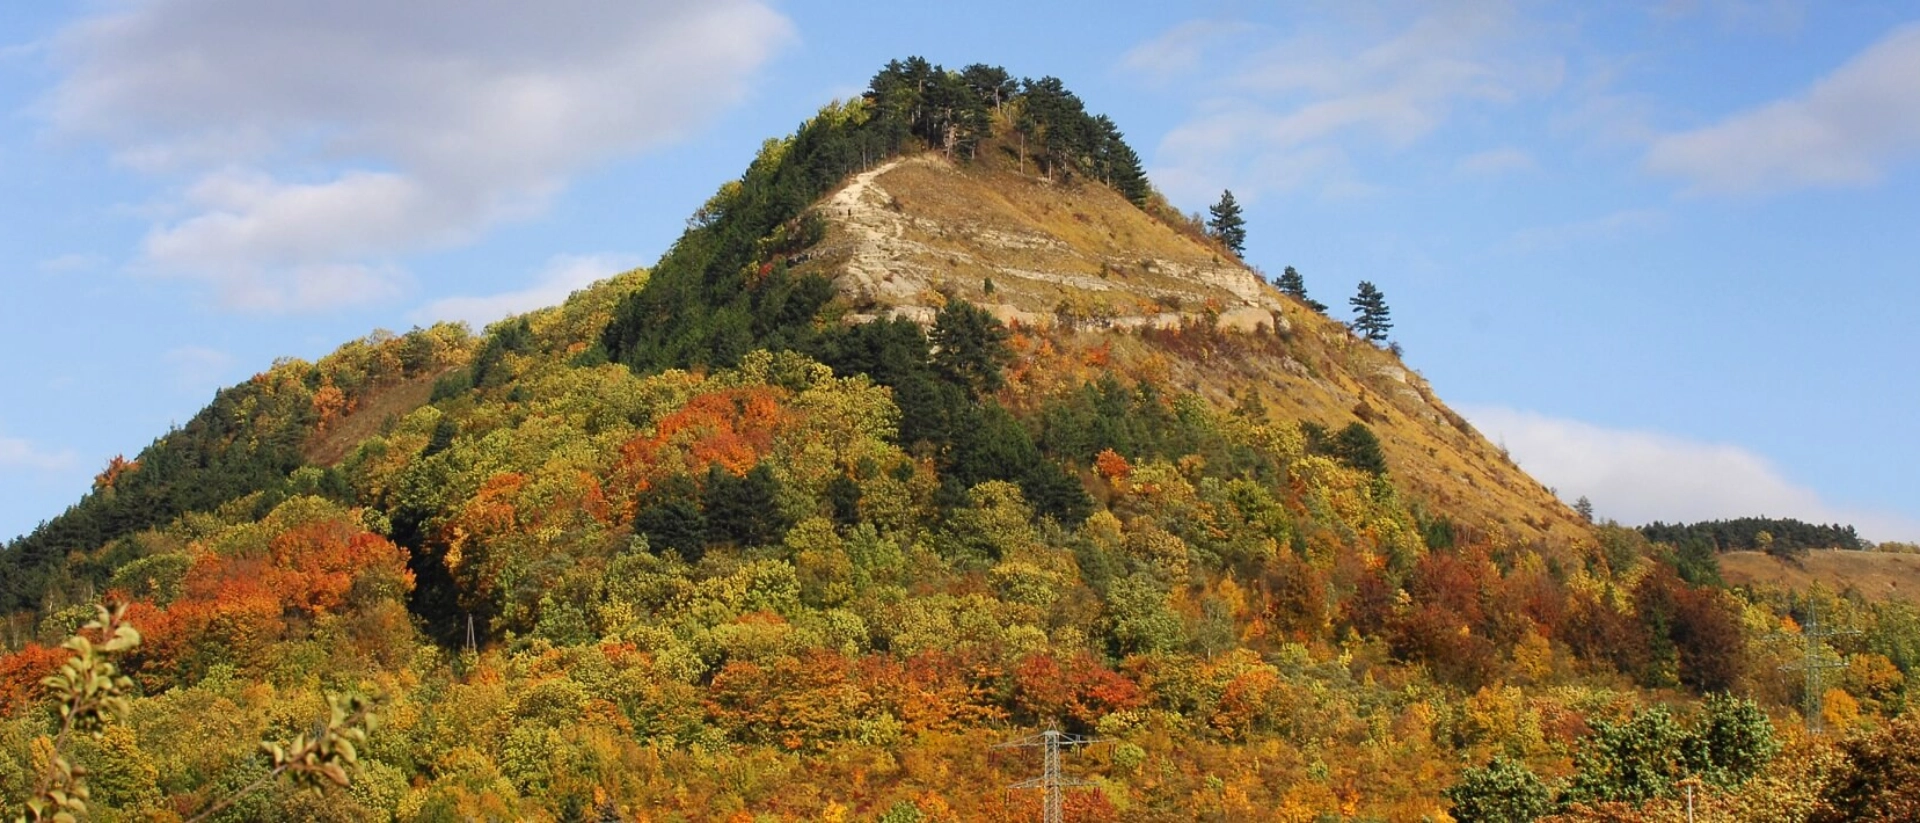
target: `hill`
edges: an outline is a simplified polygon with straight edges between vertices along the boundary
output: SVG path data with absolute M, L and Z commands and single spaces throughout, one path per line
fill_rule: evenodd
M 930 821 L 1040 819 L 1036 798 L 1003 790 L 1039 767 L 993 746 L 1050 727 L 1109 741 L 1069 768 L 1095 776 L 1068 804 L 1071 820 L 1466 820 L 1491 807 L 1514 819 L 1670 819 L 1678 780 L 1700 778 L 1700 805 L 1723 818 L 1874 814 L 1879 768 L 1912 746 L 1911 723 L 1894 725 L 1920 654 L 1920 613 L 1906 602 L 1725 588 L 1715 553 L 1580 520 L 1464 423 L 1396 356 L 1272 288 L 1153 193 L 1116 124 L 1089 112 L 1058 79 L 1018 80 L 992 66 L 945 70 L 916 58 L 884 66 L 861 99 L 828 106 L 718 189 L 660 261 L 476 334 L 458 325 L 370 335 L 316 362 L 278 361 L 130 460 L 116 459 L 75 506 L 0 552 L 8 652 L 0 657 L 0 798 L 35 815 L 83 797 L 94 819 L 132 819 Z M 1807 647 L 1773 642 L 1812 614 L 1860 630 L 1829 641 L 1848 666 L 1825 693 L 1830 725 L 1858 728 L 1866 755 L 1794 731 L 1804 677 L 1782 669 Z
M 1274 416 L 1336 429 L 1360 422 L 1377 434 L 1400 487 L 1457 526 L 1509 542 L 1564 546 L 1591 540 L 1583 521 L 1442 403 L 1425 380 L 1390 353 L 1357 338 L 1342 324 L 1286 296 L 1175 213 L 1150 214 L 1098 182 L 1064 183 L 1018 172 L 1010 146 L 990 142 L 986 159 L 960 167 L 933 153 L 899 159 L 858 175 L 815 207 L 830 229 L 796 271 L 829 276 L 859 317 L 904 316 L 925 324 L 950 299 L 971 302 L 1064 350 L 1100 350 L 1113 370 L 1204 396 L 1217 406 L 1256 404 Z M 1203 338 L 1196 351 L 1169 358 L 1169 344 L 1180 338 Z M 1245 334 L 1212 337 L 1215 330 Z M 1042 379 L 1048 368 L 1028 371 Z
M 1813 550 L 1795 558 L 1784 558 L 1757 551 L 1728 552 L 1719 557 L 1723 574 L 1729 584 L 1767 586 L 1804 592 L 1817 582 L 1831 592 L 1855 591 L 1868 600 L 1896 600 L 1920 604 L 1920 555 L 1852 550 Z

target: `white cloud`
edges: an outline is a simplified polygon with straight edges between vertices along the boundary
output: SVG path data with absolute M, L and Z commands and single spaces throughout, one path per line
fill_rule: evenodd
M 177 387 L 186 391 L 196 391 L 216 388 L 222 384 L 234 365 L 236 359 L 226 352 L 203 346 L 182 346 L 168 350 L 162 358 L 174 372 L 174 381 Z
M 1398 152 L 1429 136 L 1464 105 L 1501 105 L 1558 87 L 1564 71 L 1560 58 L 1533 56 L 1524 34 L 1529 27 L 1504 3 L 1440 5 L 1398 28 L 1382 30 L 1375 21 L 1332 27 L 1303 23 L 1286 31 L 1263 31 L 1279 43 L 1217 69 L 1217 77 L 1197 86 L 1222 90 L 1219 96 L 1201 101 L 1193 118 L 1170 132 L 1158 148 L 1153 176 L 1176 200 L 1202 198 L 1229 185 L 1255 199 L 1261 190 L 1282 191 L 1346 175 L 1345 153 L 1351 145 Z M 1239 31 L 1220 23 L 1186 23 L 1131 52 L 1126 62 L 1145 71 L 1191 70 L 1196 63 L 1220 52 L 1220 40 Z
M 72 470 L 78 463 L 71 451 L 49 451 L 25 439 L 0 435 L 0 469 L 17 470 L 29 470 L 45 472 L 58 472 Z
M 64 77 L 41 108 L 58 134 L 102 140 L 128 167 L 186 183 L 145 236 L 135 270 L 207 283 L 229 307 L 274 311 L 313 309 L 395 296 L 406 284 L 397 256 L 468 241 L 500 222 L 540 213 L 573 175 L 598 162 L 652 149 L 685 135 L 745 96 L 748 79 L 793 36 L 791 24 L 762 0 L 590 0 L 533 6 L 505 0 L 341 0 L 324 4 L 251 0 L 148 0 L 87 18 L 58 35 L 52 50 Z
M 1245 23 L 1202 19 L 1184 22 L 1156 37 L 1132 48 L 1122 57 L 1121 68 L 1144 76 L 1157 83 L 1163 83 L 1199 68 L 1205 55 L 1218 47 L 1224 39 L 1258 30 L 1254 26 Z
M 1511 254 L 1524 254 L 1543 251 L 1553 251 L 1584 243 L 1617 238 L 1623 235 L 1651 230 L 1659 227 L 1666 219 L 1666 212 L 1656 208 L 1635 208 L 1619 210 L 1593 218 L 1552 225 L 1531 227 L 1516 231 L 1497 247 L 1499 251 Z
M 1805 187 L 1863 186 L 1879 181 L 1894 165 L 1920 154 L 1920 56 L 1920 23 L 1900 26 L 1800 94 L 1731 116 L 1714 125 L 1657 138 L 1645 157 L 1645 167 L 1652 172 L 1686 179 L 1695 191 L 1722 193 L 1762 192 Z
M 1462 158 L 1456 164 L 1455 169 L 1458 174 L 1479 177 L 1495 177 L 1534 170 L 1538 166 L 1532 155 L 1526 151 L 1517 147 L 1508 146 L 1475 153 Z
M 1751 516 L 1789 517 L 1811 522 L 1854 524 L 1865 538 L 1876 540 L 1912 540 L 1920 537 L 1920 520 L 1898 513 L 1846 507 L 1828 502 L 1815 490 L 1792 482 L 1765 457 L 1735 445 L 1698 442 L 1656 432 L 1614 429 L 1502 407 L 1486 406 L 1461 409 L 1475 427 L 1490 439 L 1503 444 L 1524 469 L 1568 499 L 1587 495 L 1600 515 L 1634 525 L 1656 521 L 1683 522 Z
M 1799 31 L 1804 26 L 1807 10 L 1805 0 L 1668 0 L 1654 10 L 1655 17 L 1675 19 L 1701 14 L 1712 17 L 1723 29 L 1788 34 Z
M 532 285 L 522 290 L 486 296 L 455 296 L 434 301 L 412 313 L 412 320 L 423 325 L 441 321 L 464 321 L 476 329 L 509 316 L 561 303 L 569 294 L 597 281 L 638 267 L 641 261 L 637 256 L 624 254 L 600 254 L 596 255 L 560 255 L 553 257 L 535 277 Z
M 47 274 L 60 275 L 92 271 L 102 268 L 108 261 L 103 255 L 91 253 L 67 253 L 41 261 L 37 266 L 40 271 Z

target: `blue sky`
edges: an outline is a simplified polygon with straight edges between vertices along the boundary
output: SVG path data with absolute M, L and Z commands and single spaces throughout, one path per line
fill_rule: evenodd
M 313 358 L 363 333 L 453 318 L 479 323 L 549 302 L 594 277 L 656 259 L 712 189 L 740 172 L 762 139 L 786 133 L 829 99 L 855 94 L 886 59 L 918 53 L 951 67 L 986 61 L 1027 76 L 1055 75 L 1123 128 L 1173 202 L 1197 212 L 1230 187 L 1247 207 L 1249 261 L 1270 273 L 1296 265 L 1317 297 L 1340 308 L 1362 278 L 1386 292 L 1407 357 L 1447 399 L 1564 498 L 1589 495 L 1601 515 L 1636 522 L 1764 514 L 1856 523 L 1870 539 L 1920 540 L 1920 436 L 1911 321 L 1920 287 L 1920 4 L 1745 0 L 1589 4 L 1316 2 L 863 4 L 761 0 L 507 2 L 342 0 L 324 4 L 240 0 L 11 3 L 0 23 L 0 479 L 0 536 L 21 533 L 76 500 L 111 455 L 132 454 L 230 385 L 284 357 Z

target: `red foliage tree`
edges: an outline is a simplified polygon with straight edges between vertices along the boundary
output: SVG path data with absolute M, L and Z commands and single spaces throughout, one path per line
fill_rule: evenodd
M 1031 722 L 1055 721 L 1074 724 L 1081 728 L 1090 728 L 1108 714 L 1145 705 L 1145 696 L 1137 683 L 1107 667 L 1091 655 L 1083 652 L 1063 661 L 1049 654 L 1039 653 L 1028 655 L 1013 668 L 1014 690 L 1013 703 L 1018 713 Z
M 40 680 L 53 673 L 72 653 L 65 648 L 49 647 L 30 642 L 17 651 L 0 657 L 0 718 L 12 718 L 37 702 L 44 690 Z

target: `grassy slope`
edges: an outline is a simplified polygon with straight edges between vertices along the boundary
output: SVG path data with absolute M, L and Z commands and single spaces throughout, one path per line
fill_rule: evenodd
M 883 204 L 886 233 L 875 241 L 871 214 L 834 208 L 833 197 L 822 210 L 832 227 L 810 267 L 839 276 L 839 283 L 870 311 L 899 310 L 912 315 L 943 298 L 936 291 L 992 306 L 1004 317 L 1053 327 L 1047 334 L 1065 347 L 1110 347 L 1113 365 L 1137 377 L 1156 378 L 1230 406 L 1250 388 L 1278 418 L 1315 421 L 1334 429 L 1360 419 L 1375 428 L 1402 488 L 1433 510 L 1497 540 L 1566 546 L 1591 540 L 1585 523 L 1438 400 L 1426 382 L 1390 354 L 1351 335 L 1343 326 L 1260 284 L 1259 276 L 1217 249 L 1148 215 L 1102 185 L 1047 182 L 1021 173 L 1004 159 L 957 168 L 928 154 L 874 175 L 865 199 Z M 1167 322 L 1169 309 L 1192 316 L 1209 306 L 1218 311 L 1282 315 L 1280 339 L 1217 353 L 1169 357 L 1142 337 L 1105 330 L 1129 322 Z M 889 291 L 862 289 L 861 255 L 894 257 L 893 277 L 914 285 Z M 1106 321 L 1082 321 L 1074 333 L 1059 327 L 1054 308 L 1063 300 L 1095 303 L 1108 313 Z M 1100 284 L 1096 291 L 1070 290 L 1053 278 Z M 982 288 L 988 277 L 995 281 L 993 294 Z
M 1731 552 L 1719 555 L 1723 576 L 1730 584 L 1766 585 L 1804 591 L 1816 581 L 1831 590 L 1840 591 L 1850 586 L 1871 600 L 1904 600 L 1920 604 L 1920 555 L 1838 550 L 1817 550 L 1796 563 L 1784 561 L 1761 552 Z

